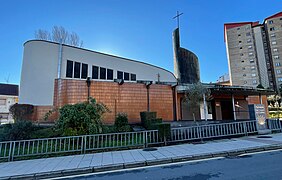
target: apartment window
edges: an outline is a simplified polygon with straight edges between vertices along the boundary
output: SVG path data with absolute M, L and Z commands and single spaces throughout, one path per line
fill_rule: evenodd
M 252 49 L 252 48 L 251 44 L 249 47 L 248 45 L 248 49 Z
M 245 67 L 243 67 L 242 70 L 245 70 Z
M 276 45 L 277 43 L 278 42 L 274 41 L 273 40 L 272 45 Z
M 100 67 L 100 79 L 106 79 L 106 68 Z
M 237 30 L 240 30 L 240 27 L 238 27 Z
M 257 80 L 253 80 L 253 82 L 252 80 L 253 84 L 257 84 Z
M 275 31 L 275 29 L 276 28 L 272 27 L 271 26 L 270 31 Z
M 130 74 L 130 80 L 132 81 L 136 81 L 136 74 Z
M 274 48 L 276 49 L 273 49 L 273 52 L 278 52 L 278 49 Z
M 240 61 L 243 63 L 246 61 L 242 60 Z
M 251 66 L 251 70 L 255 70 L 255 66 Z
M 247 81 L 244 81 L 244 84 L 247 84 Z
M 242 47 L 239 48 L 242 49 Z
M 282 20 L 282 18 L 279 19 Z
M 123 79 L 123 72 L 119 71 L 117 71 L 117 79 Z
M 247 74 L 243 74 L 243 77 L 247 76 L 245 75 Z
M 92 79 L 96 79 L 100 78 L 98 77 L 99 73 L 99 67 L 95 66 L 92 66 Z
M 80 78 L 80 71 L 81 63 L 77 62 L 75 62 L 74 69 L 74 78 Z
M 81 77 L 82 79 L 86 79 L 88 75 L 88 65 L 83 63 L 82 64 L 82 68 Z
M 242 43 L 242 41 L 239 41 L 239 43 Z
M 273 37 L 276 37 L 276 34 L 274 33 L 269 36 Z
M 73 77 L 73 61 L 67 60 L 66 76 L 66 77 L 71 78 Z
M 250 43 L 251 41 L 251 39 L 247 39 L 247 43 Z
M 6 99 L 0 99 L 0 106 L 5 106 L 6 104 Z
M 113 70 L 111 69 L 107 69 L 107 80 L 113 80 Z
M 254 77 L 257 75 L 254 73 L 252 73 L 251 76 Z
M 281 74 L 281 70 L 276 70 L 277 75 L 278 74 Z
M 242 53 L 239 55 L 243 56 L 245 54 Z
M 271 20 L 267 23 L 272 24 L 273 24 L 273 20 Z
M 279 59 L 279 56 L 277 55 L 273 57 L 275 58 L 273 59 Z
M 246 36 L 250 36 L 251 34 L 252 33 L 248 32 L 247 31 Z
M 254 63 L 254 59 L 250 59 L 250 63 Z
M 281 66 L 280 62 L 276 62 L 278 63 L 275 63 L 276 68 L 277 67 Z
M 249 56 L 252 56 L 254 54 L 251 52 L 250 51 Z
M 282 82 L 282 78 L 278 78 L 278 82 Z
M 124 80 L 129 80 L 129 73 L 125 72 L 124 73 Z
M 238 36 L 241 36 L 241 34 L 238 34 Z

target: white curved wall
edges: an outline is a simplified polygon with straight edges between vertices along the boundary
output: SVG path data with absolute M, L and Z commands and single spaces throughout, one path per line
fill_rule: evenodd
M 25 103 L 37 105 L 53 105 L 54 81 L 57 77 L 57 72 L 59 52 L 59 44 L 47 41 L 33 40 L 25 43 L 21 79 L 20 90 L 19 103 Z M 158 81 L 158 74 L 160 75 L 159 80 L 162 82 L 176 82 L 175 76 L 170 72 L 161 68 L 144 63 L 119 57 L 114 56 L 79 48 L 63 45 L 62 52 L 61 78 L 66 78 L 66 64 L 67 60 L 88 64 L 88 76 L 92 77 L 92 65 L 106 68 L 113 69 L 114 73 L 114 79 L 117 79 L 117 71 L 121 71 L 136 74 L 136 80 L 146 80 L 155 82 Z

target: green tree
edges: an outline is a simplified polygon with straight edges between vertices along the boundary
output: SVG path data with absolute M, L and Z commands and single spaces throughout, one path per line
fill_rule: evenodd
M 109 112 L 109 109 L 102 103 L 97 103 L 95 99 L 91 98 L 89 102 L 78 103 L 73 105 L 66 105 L 59 109 L 59 118 L 56 124 L 57 129 L 61 130 L 65 136 L 70 135 L 76 135 L 89 134 L 102 133 L 102 117 L 104 113 Z
M 264 86 L 262 84 L 258 84 L 256 88 L 264 89 Z
M 117 132 L 127 132 L 131 131 L 131 128 L 128 123 L 128 118 L 126 113 L 118 113 L 118 114 L 115 120 L 115 128 Z
M 185 93 L 185 100 L 189 105 L 191 110 L 193 111 L 196 109 L 193 107 L 199 107 L 199 106 L 203 101 L 204 103 L 204 107 L 205 115 L 206 117 L 207 111 L 206 104 L 206 100 L 208 100 L 211 98 L 210 94 L 211 94 L 209 89 L 205 87 L 204 86 L 201 82 L 190 85 L 186 90 Z M 193 116 L 195 113 L 196 112 L 193 112 Z M 194 120 L 195 122 L 195 118 L 194 116 Z M 206 118 L 205 116 L 205 120 L 207 120 Z

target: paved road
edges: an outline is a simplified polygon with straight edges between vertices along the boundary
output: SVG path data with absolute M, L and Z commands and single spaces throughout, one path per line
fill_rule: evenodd
M 261 154 L 244 155 L 240 157 L 233 157 L 202 161 L 185 163 L 174 165 L 163 166 L 144 168 L 133 170 L 122 171 L 109 173 L 103 173 L 94 175 L 71 178 L 73 180 L 131 180 L 129 179 L 138 180 L 203 180 L 224 179 L 257 180 L 263 180 L 282 179 L 282 151 L 273 151 L 275 152 L 259 153 Z

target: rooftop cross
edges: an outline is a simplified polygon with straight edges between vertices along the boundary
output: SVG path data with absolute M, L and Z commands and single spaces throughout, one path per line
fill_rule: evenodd
M 179 29 L 179 17 L 184 14 L 182 13 L 179 14 L 179 11 L 177 11 L 177 15 L 174 17 L 173 18 L 173 19 L 177 18 L 177 26 Z

